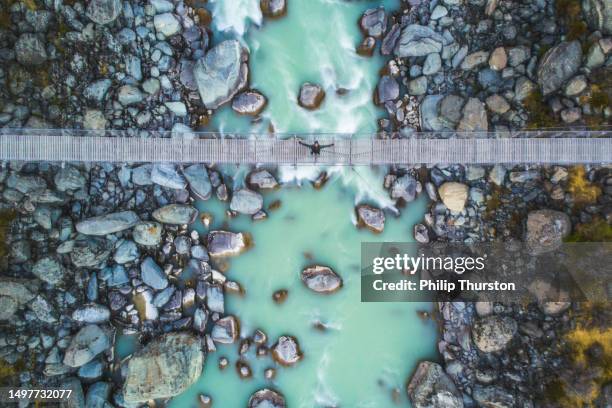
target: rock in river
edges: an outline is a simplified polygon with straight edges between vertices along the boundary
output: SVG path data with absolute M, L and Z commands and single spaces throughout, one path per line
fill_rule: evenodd
M 269 190 L 277 188 L 279 185 L 277 181 L 273 175 L 267 170 L 263 169 L 251 171 L 247 177 L 247 183 L 251 188 L 261 190 Z
M 440 365 L 429 361 L 425 361 L 420 363 L 407 386 L 407 393 L 412 403 L 415 408 L 463 408 L 463 403 L 462 396 L 453 382 Z
M 286 404 L 284 396 L 280 393 L 271 389 L 265 388 L 257 391 L 250 396 L 248 403 L 248 408 L 286 408 Z
M 211 334 L 212 339 L 217 343 L 228 344 L 234 343 L 237 339 L 239 335 L 239 322 L 235 316 L 230 315 L 216 321 L 214 325 Z
M 295 364 L 303 358 L 303 355 L 300 349 L 299 343 L 295 337 L 287 335 L 282 335 L 272 347 L 272 356 L 275 361 L 284 366 L 290 366 Z
M 197 380 L 201 374 L 205 358 L 200 338 L 189 333 L 168 333 L 159 338 L 154 340 L 141 350 L 134 353 L 127 365 L 127 371 L 123 391 L 125 401 L 131 403 L 142 403 L 150 400 L 168 398 L 179 394 L 185 390 Z
M 190 224 L 194 222 L 198 213 L 197 209 L 189 205 L 175 204 L 170 204 L 158 209 L 153 212 L 153 218 L 162 223 L 167 224 L 174 224 L 179 225 L 186 224 Z
M 239 114 L 244 115 L 256 116 L 261 113 L 267 104 L 267 100 L 265 96 L 258 91 L 254 90 L 243 92 L 234 97 L 232 104 L 232 109 Z
M 65 365 L 72 367 L 79 367 L 94 359 L 97 355 L 105 351 L 111 346 L 109 337 L 105 330 L 96 325 L 87 325 L 82 328 L 72 339 L 70 344 L 67 349 L 63 361 Z
M 129 211 L 125 211 L 94 217 L 82 221 L 76 224 L 77 231 L 83 234 L 88 235 L 103 236 L 125 230 L 130 228 L 137 224 L 140 220 L 136 213 Z
M 301 279 L 307 287 L 315 292 L 327 294 L 332 293 L 340 289 L 343 283 L 341 277 L 330 268 L 325 266 L 315 265 L 304 269 L 301 274 Z
M 260 0 L 260 7 L 263 15 L 267 17 L 273 18 L 277 18 L 282 16 L 286 14 L 287 10 L 287 0 Z
M 385 11 L 383 7 L 378 7 L 380 8 L 375 8 L 366 10 L 360 20 L 360 27 L 363 33 L 368 36 L 375 38 L 381 38 L 386 31 L 387 23 L 387 19 Z
M 531 252 L 535 255 L 555 250 L 562 244 L 563 240 L 571 231 L 571 221 L 568 215 L 559 211 L 546 209 L 533 211 L 528 214 L 527 221 L 526 244 Z
M 540 62 L 537 70 L 538 82 L 542 89 L 542 94 L 547 95 L 557 90 L 569 80 L 577 71 L 580 67 L 582 59 L 582 48 L 580 42 L 576 41 L 570 42 L 562 42 L 545 53 Z
M 193 71 L 202 102 L 208 109 L 216 109 L 232 99 L 238 92 L 246 87 L 248 79 L 248 53 L 237 40 L 230 40 L 222 42 L 206 53 L 205 57 L 197 61 Z
M 381 209 L 377 208 L 367 205 L 357 205 L 356 210 L 357 218 L 359 227 L 365 227 L 372 231 L 376 233 L 381 233 L 384 229 L 385 217 L 384 213 Z
M 298 100 L 298 104 L 302 107 L 309 110 L 314 110 L 318 108 L 322 103 L 325 97 L 325 92 L 321 86 L 317 84 L 306 82 L 301 87 L 299 93 Z
M 230 209 L 239 213 L 245 214 L 252 215 L 256 213 L 262 209 L 263 203 L 263 197 L 258 193 L 251 190 L 245 189 L 240 189 L 233 193 L 230 205 Z
M 512 339 L 517 330 L 517 324 L 515 320 L 510 317 L 493 315 L 477 320 L 472 327 L 472 337 L 478 349 L 486 353 L 493 352 L 497 352 L 505 349 L 507 345 Z
M 238 255 L 247 248 L 247 237 L 242 233 L 237 233 L 226 231 L 216 230 L 218 231 L 211 231 L 207 237 L 207 248 L 210 256 L 217 257 Z
M 122 9 L 122 4 L 120 0 L 90 0 L 86 10 L 86 15 L 95 23 L 102 25 L 110 23 L 118 17 Z

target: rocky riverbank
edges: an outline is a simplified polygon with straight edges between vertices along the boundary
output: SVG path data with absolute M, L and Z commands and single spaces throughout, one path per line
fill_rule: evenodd
M 451 132 L 456 131 L 496 132 L 498 137 L 511 137 L 511 130 L 549 127 L 596 128 L 609 125 L 611 86 L 607 78 L 610 73 L 610 4 L 596 0 L 519 3 L 508 1 L 416 1 L 402 2 L 400 12 L 387 13 L 382 9 L 368 10 L 359 22 L 365 37 L 356 52 L 369 54 L 379 42 L 380 52 L 390 58 L 383 70 L 373 100 L 387 111 L 388 117 L 378 122 L 384 137 L 410 137 L 417 131 Z M 609 405 L 612 389 L 606 367 L 609 357 L 610 315 L 605 306 L 563 303 L 530 305 L 450 302 L 438 304 L 440 338 L 438 346 L 443 365 L 423 361 L 407 384 L 407 391 L 415 407 L 530 406 L 581 406 L 585 404 L 601 407 Z M 409 167 L 394 167 L 384 180 L 391 196 L 409 203 L 422 188 L 433 203 L 422 224 L 415 225 L 414 236 L 418 242 L 443 241 L 455 242 L 510 241 L 547 242 L 551 249 L 563 241 L 610 241 L 612 218 L 612 176 L 608 167 L 522 166 L 510 168 L 501 165 L 478 167 L 456 165 L 417 170 Z

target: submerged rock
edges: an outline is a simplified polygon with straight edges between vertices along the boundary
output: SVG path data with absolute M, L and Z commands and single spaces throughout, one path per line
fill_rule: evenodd
M 199 337 L 186 333 L 168 333 L 150 343 L 142 349 L 133 354 L 127 365 L 126 379 L 123 388 L 123 395 L 126 402 L 133 403 L 140 403 L 155 399 L 162 399 L 172 397 L 184 391 L 200 377 L 205 358 L 202 343 Z
M 325 266 L 315 265 L 304 269 L 301 274 L 301 280 L 307 287 L 315 292 L 329 294 L 327 293 L 332 293 L 340 289 L 343 283 L 341 277 L 330 268 Z
M 162 223 L 167 224 L 174 224 L 179 225 L 186 224 L 190 224 L 194 222 L 197 216 L 198 212 L 196 208 L 188 205 L 176 204 L 170 204 L 158 209 L 153 212 L 153 218 Z
M 265 388 L 257 391 L 253 393 L 249 399 L 248 404 L 248 408 L 286 408 L 286 404 L 284 396 L 280 393 L 271 389 Z
M 543 95 L 547 95 L 557 90 L 569 80 L 577 72 L 580 67 L 582 59 L 582 48 L 580 42 L 576 41 L 570 42 L 563 42 L 557 45 L 546 52 L 540 61 L 537 71 L 538 82 L 542 90 Z
M 238 338 L 239 334 L 239 324 L 238 319 L 234 316 L 230 315 L 216 321 L 214 325 L 211 334 L 213 341 L 224 344 L 231 344 L 235 342 Z
M 217 257 L 238 255 L 247 248 L 247 241 L 246 236 L 242 233 L 235 233 L 227 231 L 217 230 L 219 231 L 211 231 L 207 237 L 207 248 L 210 256 Z
M 318 108 L 322 103 L 325 97 L 325 92 L 321 86 L 317 84 L 306 82 L 301 86 L 298 98 L 298 104 L 302 107 L 309 110 L 314 110 Z
M 94 359 L 97 355 L 105 351 L 111 346 L 109 337 L 105 330 L 96 325 L 87 325 L 81 329 L 73 338 L 65 353 L 63 363 L 68 366 L 73 367 L 79 367 Z
M 194 76 L 200 95 L 203 104 L 210 109 L 216 109 L 231 100 L 238 92 L 246 87 L 248 79 L 248 53 L 237 40 L 228 40 L 219 44 L 207 52 L 205 57 L 197 61 L 193 70 Z
M 429 361 L 425 361 L 420 363 L 407 386 L 407 393 L 412 403 L 415 408 L 461 408 L 464 406 L 461 394 L 453 382 L 440 365 Z
M 276 18 L 281 17 L 285 15 L 287 11 L 287 0 L 260 0 L 260 8 L 264 16 L 272 18 Z
M 493 352 L 497 352 L 505 349 L 507 345 L 512 339 L 518 328 L 516 321 L 510 317 L 493 315 L 477 320 L 472 327 L 472 337 L 478 349 L 486 353 Z
M 103 236 L 125 230 L 131 228 L 139 222 L 140 220 L 137 214 L 132 211 L 125 211 L 94 217 L 82 221 L 76 224 L 77 231 L 83 234 L 88 235 Z
M 259 115 L 264 109 L 267 104 L 267 100 L 265 96 L 258 91 L 254 90 L 243 92 L 235 96 L 232 102 L 232 109 L 239 114 L 243 115 L 247 115 L 254 116 Z
M 528 215 L 526 224 L 527 230 L 525 239 L 527 247 L 535 255 L 555 250 L 563 243 L 563 239 L 571 232 L 571 221 L 568 215 L 559 211 L 545 209 L 541 210 L 531 211 Z
M 356 210 L 357 218 L 359 227 L 365 227 L 373 232 L 377 233 L 381 233 L 384 229 L 385 217 L 384 212 L 380 209 L 365 204 L 363 205 L 357 205 Z
M 230 204 L 230 209 L 239 213 L 251 215 L 255 214 L 262 209 L 263 203 L 263 197 L 259 193 L 246 189 L 241 189 L 234 192 Z
M 276 343 L 272 347 L 272 356 L 275 361 L 284 366 L 290 366 L 295 364 L 303 358 L 303 355 L 300 349 L 298 341 L 294 336 L 284 335 L 279 337 Z

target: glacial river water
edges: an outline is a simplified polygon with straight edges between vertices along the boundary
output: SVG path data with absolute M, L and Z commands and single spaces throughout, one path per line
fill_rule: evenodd
M 257 358 L 252 347 L 247 358 L 253 370 L 253 379 L 239 379 L 234 366 L 238 358 L 237 346 L 222 346 L 207 358 L 202 378 L 187 391 L 172 400 L 171 408 L 197 407 L 197 394 L 209 394 L 217 407 L 244 407 L 253 391 L 269 385 L 284 394 L 290 408 L 331 407 L 395 407 L 394 398 L 403 406 L 409 406 L 405 391 L 406 381 L 418 361 L 435 355 L 435 323 L 419 318 L 416 311 L 432 309 L 430 304 L 386 303 L 360 303 L 360 243 L 370 241 L 412 241 L 412 226 L 422 218 L 426 202 L 422 198 L 402 209 L 399 218 L 388 215 L 384 233 L 377 235 L 355 228 L 354 205 L 360 202 L 369 202 L 383 207 L 393 205 L 381 185 L 385 169 L 355 168 L 327 168 L 332 177 L 322 190 L 314 190 L 306 179 L 316 176 L 321 169 L 310 166 L 299 168 L 287 167 L 279 170 L 279 178 L 290 183 L 281 190 L 264 194 L 265 206 L 276 200 L 282 202 L 279 209 L 270 212 L 267 220 L 254 223 L 245 215 L 228 221 L 224 214 L 227 205 L 213 199 L 198 204 L 200 210 L 213 214 L 212 228 L 249 232 L 255 245 L 247 252 L 231 260 L 227 277 L 241 283 L 247 292 L 244 296 L 226 295 L 226 312 L 239 316 L 243 336 L 250 336 L 256 328 L 264 329 L 272 344 L 279 335 L 289 334 L 298 338 L 305 358 L 295 366 L 278 369 L 276 380 L 264 380 L 263 370 L 276 366 L 269 357 Z M 295 0 L 289 2 L 289 14 L 280 20 L 262 20 L 256 0 L 216 0 L 211 3 L 216 38 L 240 38 L 250 50 L 251 86 L 263 92 L 270 99 L 259 123 L 236 115 L 227 107 L 214 116 L 210 129 L 228 132 L 267 132 L 271 127 L 278 132 L 373 132 L 376 128 L 376 119 L 383 113 L 372 104 L 372 95 L 382 63 L 381 57 L 367 58 L 356 56 L 354 49 L 362 38 L 356 22 L 365 9 L 383 4 L 392 10 L 396 1 Z M 344 287 L 337 293 L 327 296 L 314 294 L 303 286 L 298 275 L 303 267 L 314 262 L 330 266 L 343 277 Z M 309 113 L 298 106 L 296 100 L 300 84 L 306 80 L 324 85 L 328 97 L 319 111 Z M 277 289 L 288 289 L 289 295 L 285 304 L 276 305 L 271 296 Z M 225 168 L 236 175 L 236 184 L 244 177 L 245 168 Z M 220 356 L 230 359 L 230 366 L 223 370 L 217 368 Z M 342 96 L 335 91 L 340 88 L 348 90 Z M 203 225 L 197 225 L 201 232 L 207 232 Z

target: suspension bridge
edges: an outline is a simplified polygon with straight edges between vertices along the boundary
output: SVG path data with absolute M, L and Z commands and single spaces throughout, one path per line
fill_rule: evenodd
M 145 137 L 129 137 L 129 131 L 88 131 L 74 130 L 0 129 L 0 161 L 89 162 L 252 163 L 290 165 L 319 164 L 330 165 L 365 165 L 396 164 L 429 165 L 458 163 L 463 164 L 601 164 L 612 163 L 612 132 L 608 130 L 596 131 L 523 131 L 500 134 L 470 132 L 416 133 L 409 138 L 393 138 L 381 139 L 371 135 L 336 134 L 262 135 L 201 133 L 175 134 L 168 132 L 147 132 Z M 299 144 L 300 140 L 311 144 L 316 139 L 322 144 L 332 144 L 317 156 L 311 155 L 309 147 Z

